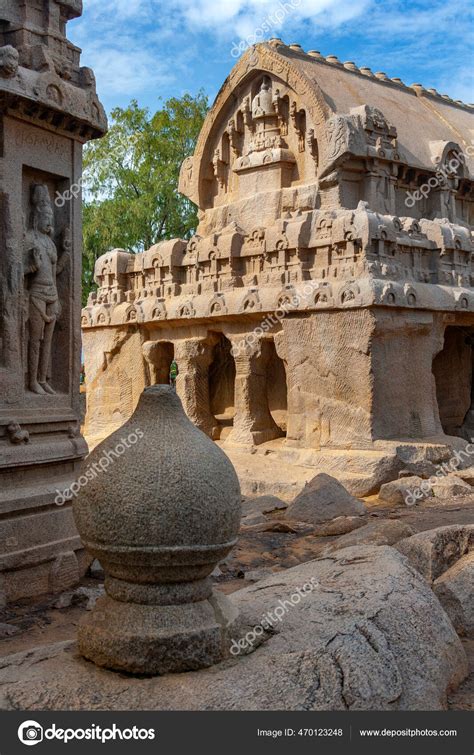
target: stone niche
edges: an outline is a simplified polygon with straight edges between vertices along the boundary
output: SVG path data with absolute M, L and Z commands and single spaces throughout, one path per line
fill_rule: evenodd
M 0 578 L 0 599 L 12 600 L 73 585 L 85 567 L 85 557 L 72 519 L 71 502 L 61 495 L 73 483 L 79 463 L 88 450 L 80 431 L 79 382 L 81 341 L 80 326 L 81 286 L 81 196 L 82 146 L 87 140 L 101 136 L 106 130 L 105 114 L 96 94 L 92 70 L 79 67 L 80 51 L 64 38 L 66 21 L 81 14 L 81 2 L 3 2 L 0 17 Z

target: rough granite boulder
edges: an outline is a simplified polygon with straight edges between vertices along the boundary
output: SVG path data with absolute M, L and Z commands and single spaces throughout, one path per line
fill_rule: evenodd
M 398 542 L 395 547 L 402 553 L 407 556 L 414 568 L 421 573 L 426 580 L 431 583 L 439 577 L 472 548 L 474 541 L 474 525 L 448 525 L 419 533 Z
M 474 465 L 463 470 L 457 470 L 456 475 L 458 477 L 469 484 L 469 485 L 474 486 Z
M 251 527 L 255 525 L 266 524 L 268 521 L 264 514 L 257 512 L 249 514 L 250 515 L 242 517 L 241 522 L 241 526 L 246 527 Z
M 242 653 L 209 669 L 150 678 L 133 678 L 102 669 L 80 658 L 74 645 L 62 643 L 0 659 L 0 707 L 12 710 L 60 709 L 157 710 L 420 710 L 445 709 L 448 690 L 455 689 L 467 674 L 467 657 L 452 625 L 432 590 L 401 554 L 391 547 L 360 546 L 345 549 L 325 558 L 308 562 L 267 578 L 230 596 L 244 621 L 238 636 L 245 644 Z
M 343 535 L 325 548 L 324 554 L 352 546 L 359 545 L 392 545 L 402 539 L 413 535 L 413 529 L 408 525 L 397 520 L 385 520 L 381 521 L 374 521 L 356 530 Z
M 267 514 L 277 510 L 285 510 L 289 505 L 277 497 L 272 495 L 266 495 L 254 498 L 249 498 L 243 501 L 242 508 L 242 516 L 247 517 L 257 513 L 263 514 Z
M 433 485 L 433 496 L 440 498 L 446 498 L 458 496 L 472 495 L 473 489 L 471 485 L 460 477 L 455 475 L 450 475 L 450 476 L 442 478 Z
M 383 484 L 380 489 L 378 496 L 382 501 L 396 505 L 401 504 L 412 505 L 427 497 L 433 497 L 433 491 L 428 481 L 416 476 L 406 476 L 390 482 Z
M 343 535 L 364 526 L 366 524 L 367 520 L 366 516 L 341 516 L 315 526 L 313 530 L 314 535 L 321 537 L 329 537 Z
M 460 559 L 450 568 L 441 575 L 433 584 L 433 590 L 450 618 L 458 634 L 469 637 L 474 639 L 474 550 Z
M 324 473 L 315 476 L 303 489 L 290 505 L 286 512 L 286 517 L 293 520 L 306 522 L 315 525 L 343 516 L 359 516 L 366 513 L 366 507 L 361 501 L 350 494 L 339 481 Z

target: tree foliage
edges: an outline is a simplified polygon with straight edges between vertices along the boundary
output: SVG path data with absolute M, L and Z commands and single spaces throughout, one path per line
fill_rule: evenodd
M 84 183 L 83 232 L 84 240 L 83 263 L 83 297 L 85 301 L 93 285 L 93 271 L 96 258 L 113 248 L 121 248 L 133 253 L 143 251 L 159 241 L 175 237 L 188 238 L 197 226 L 196 206 L 177 191 L 180 166 L 185 158 L 192 154 L 208 107 L 207 98 L 201 90 L 196 97 L 186 94 L 180 98 L 171 98 L 153 115 L 133 99 L 126 109 L 116 107 L 111 114 L 111 126 L 106 136 L 87 145 L 84 156 Z

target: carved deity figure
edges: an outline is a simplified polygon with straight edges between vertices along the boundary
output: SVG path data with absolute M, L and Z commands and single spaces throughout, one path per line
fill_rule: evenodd
M 29 322 L 28 357 L 28 388 L 36 394 L 56 393 L 48 383 L 53 333 L 60 311 L 60 304 L 55 277 L 61 273 L 69 257 L 69 239 L 64 242 L 65 251 L 58 263 L 57 249 L 52 237 L 54 230 L 54 217 L 48 189 L 45 185 L 37 184 L 32 187 L 33 228 L 26 234 L 24 251 L 25 257 L 25 273 L 29 278 L 28 292 L 29 296 L 28 318 Z

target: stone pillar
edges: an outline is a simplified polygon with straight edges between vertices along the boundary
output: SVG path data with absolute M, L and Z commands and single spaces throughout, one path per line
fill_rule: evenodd
M 419 310 L 406 310 L 394 312 L 379 309 L 374 311 L 376 319 L 376 328 L 371 343 L 371 356 L 373 403 L 373 439 L 405 439 L 422 440 L 426 438 L 444 440 L 444 433 L 440 422 L 433 365 L 434 358 L 443 348 L 445 325 L 443 315 Z
M 80 397 L 79 392 L 82 225 L 81 220 L 81 194 L 82 146 L 87 140 L 104 135 L 107 120 L 96 94 L 92 70 L 80 67 L 80 51 L 64 37 L 67 20 L 81 14 L 79 0 L 6 0 L 2 4 L 0 31 L 0 326 L 0 569 L 7 599 L 15 599 L 70 586 L 85 567 L 85 557 L 73 520 L 70 502 L 58 494 L 73 483 L 79 463 L 88 450 L 80 432 Z
M 218 422 L 211 412 L 210 408 L 209 385 L 209 367 L 212 361 L 212 345 L 207 338 L 191 338 L 186 340 L 175 341 L 175 359 L 178 365 L 179 372 L 176 388 L 186 413 L 190 420 L 201 430 L 214 439 L 219 437 Z
M 233 429 L 229 436 L 229 440 L 235 443 L 258 445 L 281 436 L 282 432 L 273 419 L 268 408 L 266 367 L 270 356 L 268 342 L 262 339 L 253 344 L 249 344 L 243 336 L 229 336 L 232 343 L 236 369 L 235 398 L 235 412 Z

